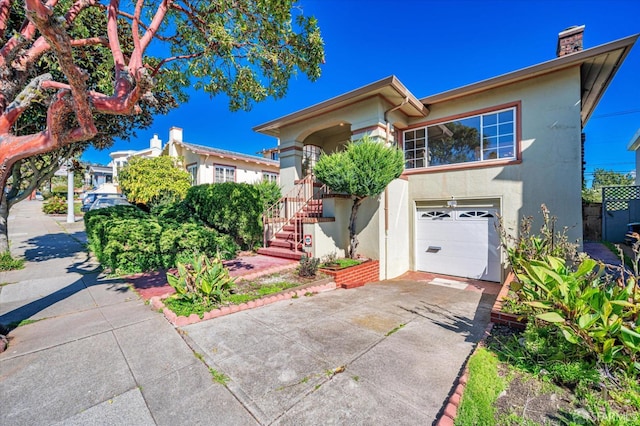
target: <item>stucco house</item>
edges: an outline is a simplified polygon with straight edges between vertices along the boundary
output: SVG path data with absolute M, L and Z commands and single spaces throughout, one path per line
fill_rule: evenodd
M 502 217 L 506 228 L 515 233 L 522 216 L 538 216 L 543 202 L 558 219 L 558 226 L 568 226 L 570 239 L 582 241 L 581 201 L 583 129 L 611 80 L 637 39 L 636 35 L 582 51 L 583 27 L 573 27 L 559 34 L 557 58 L 542 63 L 442 93 L 420 97 L 415 96 L 394 75 L 256 127 L 255 131 L 278 138 L 280 151 L 280 182 L 286 195 L 278 210 L 269 212 L 265 221 L 266 246 L 261 253 L 287 257 L 302 250 L 317 258 L 332 253 L 343 254 L 348 242 L 347 224 L 352 201 L 340 195 L 331 194 L 304 178 L 319 155 L 342 149 L 348 140 L 357 140 L 366 134 L 404 150 L 406 162 L 403 175 L 391 183 L 383 194 L 362 206 L 358 217 L 359 241 L 358 253 L 380 261 L 380 279 L 397 277 L 410 269 L 494 281 L 504 279 L 505 260 L 495 226 L 498 216 Z M 286 201 L 301 198 L 306 201 L 293 206 Z
M 169 134 L 169 140 L 162 151 L 163 155 L 168 155 L 175 158 L 180 158 L 186 170 L 191 174 L 194 185 L 200 184 L 229 182 L 246 183 L 256 183 L 262 181 L 278 182 L 279 172 L 279 161 L 269 158 L 273 152 L 265 152 L 268 156 L 259 157 L 191 143 L 183 142 L 183 129 L 176 127 L 171 127 Z
M 162 153 L 162 142 L 155 133 L 153 137 L 149 142 L 149 147 L 141 150 L 129 150 L 115 151 L 110 154 L 111 161 L 110 165 L 112 169 L 112 179 L 117 185 L 118 170 L 125 166 L 132 157 L 152 158 L 157 157 Z

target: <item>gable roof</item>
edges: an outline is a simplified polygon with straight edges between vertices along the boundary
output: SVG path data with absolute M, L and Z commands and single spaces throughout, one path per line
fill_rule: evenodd
M 277 137 L 278 137 L 280 128 L 310 118 L 373 96 L 378 95 L 386 99 L 390 106 L 398 106 L 407 116 L 414 117 L 424 117 L 428 114 L 428 110 L 399 80 L 396 76 L 392 75 L 383 79 L 314 105 L 253 128 L 254 131 Z
M 169 142 L 183 147 L 188 150 L 196 154 L 208 156 L 215 156 L 221 158 L 255 163 L 270 166 L 279 167 L 279 161 L 250 155 L 226 150 L 195 144 L 177 141 L 171 141 Z M 169 145 L 168 143 L 165 148 Z
M 593 112 L 603 94 L 626 57 L 640 34 L 636 34 L 619 40 L 560 57 L 532 66 L 465 86 L 420 99 L 426 106 L 466 96 L 549 73 L 573 67 L 580 66 L 582 91 L 581 106 L 581 118 L 583 127 Z

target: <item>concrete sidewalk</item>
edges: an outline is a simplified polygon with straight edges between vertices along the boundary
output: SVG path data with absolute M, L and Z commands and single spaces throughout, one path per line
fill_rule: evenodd
M 212 424 L 220 425 L 267 424 L 315 425 L 334 424 L 367 424 L 421 425 L 433 423 L 441 411 L 464 362 L 483 333 L 499 285 L 465 282 L 417 274 L 352 290 L 341 290 L 285 301 L 176 329 L 148 306 L 121 281 L 100 275 L 83 244 L 85 238 L 81 222 L 70 224 L 42 215 L 40 202 L 27 201 L 14 206 L 10 220 L 12 251 L 29 259 L 24 270 L 0 273 L 0 324 L 29 320 L 41 320 L 12 329 L 9 349 L 0 355 L 0 425 L 99 424 L 117 425 Z M 212 381 L 213 372 L 228 377 L 225 385 Z
M 0 357 L 0 425 L 101 424 L 109 425 L 198 424 L 235 424 L 257 424 L 250 414 L 223 386 L 213 382 L 207 369 L 163 316 L 153 311 L 121 281 L 101 276 L 84 248 L 83 222 L 65 224 L 66 217 L 50 218 L 41 214 L 41 201 L 24 201 L 12 208 L 9 226 L 13 254 L 25 256 L 28 261 L 24 270 L 0 273 L 0 323 L 5 325 L 26 320 L 41 320 L 15 328 L 9 334 L 9 347 Z

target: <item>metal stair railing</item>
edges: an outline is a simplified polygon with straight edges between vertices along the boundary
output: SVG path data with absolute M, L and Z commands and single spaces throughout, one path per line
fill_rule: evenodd
M 315 178 L 311 173 L 304 178 L 296 183 L 292 189 L 264 212 L 263 217 L 263 246 L 267 248 L 267 243 L 275 238 L 277 234 L 283 230 L 286 225 L 291 224 L 294 226 L 294 251 L 298 252 L 298 246 L 302 242 L 301 229 L 302 220 L 305 216 L 303 213 L 305 208 L 315 199 L 320 199 L 327 191 L 326 184 L 319 187 L 315 187 Z

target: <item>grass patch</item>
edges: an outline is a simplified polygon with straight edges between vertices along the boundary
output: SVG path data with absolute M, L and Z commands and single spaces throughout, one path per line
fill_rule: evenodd
M 405 326 L 407 324 L 399 324 L 399 325 L 385 334 L 385 337 L 387 337 L 391 335 L 399 330 Z
M 362 263 L 362 261 L 354 259 L 346 258 L 342 258 L 338 259 L 335 259 L 325 263 L 320 266 L 323 267 L 332 267 L 345 268 L 358 265 Z
M 241 282 L 237 284 L 235 289 L 236 293 L 224 295 L 219 303 L 212 303 L 206 304 L 198 300 L 180 299 L 169 297 L 163 301 L 164 305 L 179 316 L 187 316 L 196 313 L 201 319 L 205 313 L 222 306 L 233 305 L 237 305 L 268 296 L 292 288 L 299 286 L 300 282 L 288 281 L 281 281 L 271 282 L 264 284 L 258 281 L 253 281 L 249 282 Z
M 213 380 L 214 381 L 220 384 L 225 385 L 228 383 L 230 379 L 227 375 L 212 368 L 209 368 L 209 370 Z
M 8 326 L 11 329 L 35 323 L 45 319 L 47 318 L 41 318 L 39 319 L 27 319 L 15 322 L 9 323 Z
M 479 348 L 469 361 L 469 377 L 457 414 L 455 425 L 475 425 L 484 424 L 488 425 L 495 424 L 494 409 L 494 404 L 498 396 L 505 386 L 504 380 L 498 374 L 498 360 L 491 352 L 483 348 Z
M 0 253 L 0 271 L 5 271 L 23 269 L 24 267 L 24 259 L 16 259 L 12 257 L 9 251 L 2 253 Z

